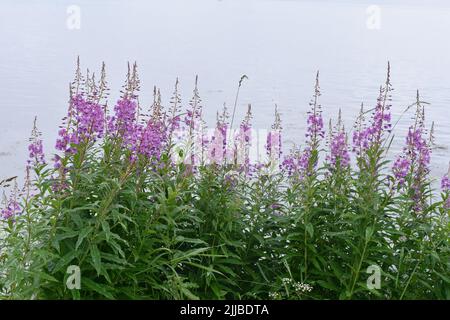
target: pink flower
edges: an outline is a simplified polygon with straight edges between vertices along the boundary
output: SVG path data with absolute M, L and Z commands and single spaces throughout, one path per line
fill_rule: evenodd
M 350 158 L 348 150 L 347 139 L 346 133 L 342 131 L 332 135 L 330 145 L 330 153 L 327 157 L 327 161 L 328 161 L 332 169 L 337 169 L 339 165 L 339 167 L 344 169 L 349 167 L 350 163 Z
M 281 116 L 278 110 L 277 105 L 275 105 L 275 119 L 270 131 L 267 136 L 266 145 L 266 152 L 269 157 L 270 161 L 274 161 L 277 163 L 280 161 L 282 152 L 281 131 L 282 129 L 281 122 Z
M 136 124 L 136 117 L 137 105 L 135 101 L 127 98 L 121 98 L 116 104 L 114 108 L 115 114 L 114 116 L 110 118 L 108 125 L 108 130 L 114 134 L 114 135 L 123 139 L 123 144 L 126 145 L 135 146 L 137 139 L 138 132 L 138 128 Z
M 394 163 L 392 170 L 397 181 L 400 186 L 404 185 L 405 181 L 405 179 L 410 170 L 410 166 L 411 164 L 410 160 L 406 158 L 403 156 L 399 156 Z
M 33 126 L 32 133 L 31 131 L 30 143 L 28 146 L 29 156 L 28 163 L 28 167 L 32 166 L 36 167 L 36 166 L 45 164 L 45 156 L 43 150 L 43 143 L 41 139 L 40 140 L 41 133 L 38 131 L 37 126 L 37 118 L 35 118 Z
M 213 163 L 220 164 L 224 161 L 226 154 L 226 124 L 218 124 L 208 146 L 208 154 L 209 160 Z
M 88 101 L 81 93 L 71 97 L 68 115 L 65 119 L 68 121 L 65 127 L 60 128 L 56 142 L 55 148 L 67 154 L 74 154 L 76 151 L 76 146 L 83 142 L 93 142 L 100 138 L 102 138 L 104 134 L 105 116 L 103 107 L 97 103 Z M 61 167 L 60 159 L 55 157 L 55 167 Z
M 248 173 L 249 169 L 250 159 L 250 151 L 252 134 L 252 130 L 250 121 L 252 116 L 251 113 L 251 107 L 249 104 L 246 116 L 240 125 L 238 133 L 235 138 L 234 142 L 233 157 L 236 163 L 241 166 L 237 169 Z
M 442 177 L 441 183 L 441 187 L 442 191 L 446 192 L 449 191 L 450 191 L 450 179 L 448 175 L 446 175 Z
M 446 175 L 442 177 L 441 184 L 441 188 L 444 193 L 445 193 L 444 204 L 444 209 L 450 209 L 450 177 L 449 179 L 450 174 L 450 170 L 449 168 L 449 173 Z
M 10 219 L 19 214 L 21 209 L 19 204 L 18 203 L 15 199 L 10 199 L 6 205 L 1 211 L 1 217 L 6 220 Z
M 282 168 L 290 175 L 294 174 L 296 170 L 300 172 L 296 175 L 301 179 L 312 174 L 317 165 L 318 159 L 315 159 L 313 164 L 311 159 L 312 153 L 318 151 L 322 137 L 323 139 L 325 133 L 323 129 L 323 121 L 321 107 L 318 100 L 321 94 L 319 84 L 319 72 L 317 72 L 313 98 L 310 103 L 311 109 L 308 113 L 307 122 L 307 129 L 305 135 L 307 139 L 306 146 L 301 153 L 298 149 L 293 154 L 286 156 L 282 164 Z
M 139 145 L 138 149 L 138 153 L 143 155 L 149 158 L 160 159 L 161 152 L 164 145 L 165 139 L 165 133 L 162 124 L 156 121 L 149 120 L 146 126 L 140 132 Z

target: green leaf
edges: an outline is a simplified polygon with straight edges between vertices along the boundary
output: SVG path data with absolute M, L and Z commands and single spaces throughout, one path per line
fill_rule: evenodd
M 182 254 L 178 254 L 178 252 L 174 257 L 171 262 L 174 264 L 181 262 L 194 256 L 199 255 L 203 253 L 209 249 L 207 248 L 199 248 L 191 250 L 190 250 Z
M 307 223 L 305 226 L 306 230 L 312 239 L 314 232 L 314 228 L 312 224 L 311 223 Z
M 96 246 L 95 244 L 91 246 L 90 251 L 91 256 L 92 260 L 92 263 L 97 272 L 98 275 L 100 275 L 101 271 L 101 257 L 100 252 L 98 249 L 97 244 Z
M 83 277 L 82 280 L 82 290 L 85 287 L 96 292 L 105 297 L 112 300 L 115 298 L 111 292 L 113 289 L 107 285 L 101 284 L 101 285 L 89 279 L 90 278 Z
M 373 227 L 367 227 L 365 231 L 365 237 L 366 241 L 369 241 L 372 236 L 374 231 Z
M 101 222 L 102 230 L 104 231 L 106 240 L 107 242 L 109 241 L 111 237 L 111 233 L 109 225 L 107 221 L 106 220 L 102 220 Z
M 185 296 L 189 299 L 195 300 L 199 300 L 199 297 L 193 294 L 190 290 L 183 286 L 182 285 L 181 290 Z
M 321 280 L 318 280 L 317 283 L 322 287 L 333 291 L 337 291 L 339 290 L 337 286 L 334 283 Z
M 62 269 L 64 266 L 68 266 L 71 261 L 77 256 L 77 252 L 75 251 L 73 251 L 68 253 L 60 259 L 53 269 L 51 273 L 55 273 Z
M 53 282 L 60 282 L 57 279 L 50 275 L 44 272 L 40 272 L 39 275 L 39 277 L 45 280 L 47 280 Z
M 77 250 L 82 243 L 83 241 L 86 237 L 92 230 L 92 228 L 93 227 L 89 226 L 82 229 L 79 234 L 78 239 L 76 243 L 75 250 Z

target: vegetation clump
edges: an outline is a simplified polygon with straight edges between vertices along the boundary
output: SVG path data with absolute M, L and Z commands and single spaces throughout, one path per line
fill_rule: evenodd
M 106 103 L 108 92 L 104 66 L 98 82 L 93 75 L 82 76 L 79 66 L 72 84 L 68 111 L 59 130 L 55 155 L 48 160 L 35 123 L 30 141 L 25 184 L 20 189 L 13 178 L 0 183 L 11 192 L 5 194 L 0 223 L 0 298 L 5 299 L 450 299 L 449 213 L 450 207 L 450 176 L 443 175 L 441 192 L 433 190 L 429 170 L 433 133 L 426 130 L 424 104 L 418 95 L 414 104 L 415 116 L 406 138 L 404 150 L 392 162 L 385 157 L 393 136 L 390 73 L 381 89 L 374 109 L 361 112 L 352 131 L 346 131 L 340 115 L 326 133 L 322 114 L 318 73 L 307 119 L 307 129 L 304 146 L 283 154 L 281 116 L 276 108 L 274 122 L 267 136 L 263 160 L 252 161 L 251 152 L 254 130 L 251 125 L 252 114 L 250 105 L 246 116 L 235 130 L 226 110 L 219 115 L 213 133 L 206 129 L 197 82 L 186 111 L 182 109 L 177 80 L 169 106 L 163 107 L 159 90 L 154 89 L 154 101 L 149 110 L 143 112 L 138 97 L 140 86 L 136 65 L 130 67 L 121 95 L 111 112 Z M 78 266 L 81 272 L 81 288 L 68 289 L 69 266 Z M 380 270 L 379 286 L 370 286 L 370 269 Z

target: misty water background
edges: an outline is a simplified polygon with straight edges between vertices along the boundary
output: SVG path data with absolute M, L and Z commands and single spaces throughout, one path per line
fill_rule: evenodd
M 154 84 L 162 90 L 163 104 L 168 105 L 176 77 L 180 80 L 182 99 L 185 107 L 192 94 L 195 75 L 199 75 L 199 88 L 208 124 L 214 125 L 216 112 L 225 104 L 233 106 L 237 84 L 242 74 L 249 76 L 241 88 L 236 120 L 241 121 L 248 103 L 252 104 L 254 114 L 253 127 L 264 129 L 269 128 L 273 121 L 274 104 L 278 105 L 282 117 L 285 140 L 303 143 L 308 105 L 312 95 L 316 69 L 321 73 L 322 104 L 326 123 L 341 107 L 347 128 L 351 128 L 363 101 L 367 108 L 374 108 L 380 85 L 385 81 L 387 60 L 392 64 L 393 104 L 393 123 L 407 106 L 415 101 L 416 89 L 420 90 L 423 99 L 431 104 L 426 108 L 428 126 L 435 120 L 436 147 L 432 156 L 432 174 L 438 177 L 446 172 L 450 158 L 450 41 L 450 1 L 414 1 L 316 0 L 312 1 L 258 0 L 114 0 L 108 1 L 94 0 L 62 1 L 2 0 L 0 6 L 0 180 L 15 175 L 23 175 L 27 153 L 27 143 L 34 117 L 38 117 L 39 130 L 43 132 L 45 151 L 54 152 L 54 142 L 61 119 L 66 114 L 69 82 L 73 79 L 76 57 L 80 55 L 83 69 L 99 72 L 101 62 L 105 60 L 111 93 L 109 104 L 115 104 L 125 77 L 127 61 L 137 61 L 141 80 L 140 100 L 143 107 L 151 105 Z M 400 152 L 412 115 L 410 111 L 397 126 L 392 152 Z M 67 26 L 69 5 L 78 5 L 81 14 L 80 29 L 71 30 Z M 372 4 L 380 7 L 380 30 L 367 27 L 368 9 Z

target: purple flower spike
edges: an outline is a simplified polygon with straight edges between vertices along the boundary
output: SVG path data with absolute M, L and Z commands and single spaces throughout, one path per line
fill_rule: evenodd
M 332 135 L 331 139 L 330 148 L 330 153 L 327 159 L 330 165 L 333 170 L 337 169 L 339 165 L 341 169 L 345 169 L 349 167 L 350 163 L 350 158 L 348 150 L 347 139 L 346 133 L 342 131 Z
M 28 147 L 29 155 L 28 166 L 33 166 L 35 167 L 39 165 L 43 165 L 47 162 L 45 162 L 45 157 L 43 149 L 43 143 L 41 138 L 40 140 L 41 133 L 38 131 L 37 126 L 37 119 L 35 118 L 33 127 L 30 140 L 30 143 Z

